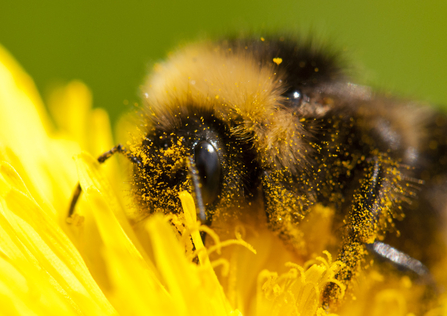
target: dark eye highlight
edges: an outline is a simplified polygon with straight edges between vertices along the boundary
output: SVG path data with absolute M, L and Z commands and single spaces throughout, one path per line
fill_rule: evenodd
M 216 199 L 219 193 L 220 186 L 221 180 L 221 166 L 218 155 L 217 151 L 212 144 L 207 141 L 200 141 L 194 148 L 195 163 L 201 180 L 202 189 L 201 191 L 204 204 L 209 204 L 213 203 Z
M 304 98 L 305 97 L 301 91 L 302 90 L 296 89 L 291 89 L 284 94 L 288 99 L 289 107 L 293 108 L 297 108 L 301 106 Z
M 292 100 L 298 100 L 298 101 L 302 99 L 302 95 L 300 91 L 298 90 L 297 90 L 293 92 L 291 96 L 292 96 Z

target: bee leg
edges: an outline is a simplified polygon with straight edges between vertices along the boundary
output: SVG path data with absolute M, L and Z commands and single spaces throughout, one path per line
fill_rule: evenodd
M 187 161 L 188 169 L 189 169 L 193 184 L 195 201 L 197 206 L 199 210 L 199 218 L 202 224 L 209 225 L 211 224 L 211 219 L 207 217 L 205 207 L 203 202 L 201 186 L 199 178 L 199 173 L 194 161 L 193 157 L 189 157 Z M 204 242 L 204 238 L 202 238 L 203 240 Z
M 132 155 L 129 151 L 122 146 L 123 145 L 118 144 L 108 151 L 104 153 L 97 158 L 98 163 L 103 163 L 112 156 L 116 153 L 120 153 L 127 157 L 132 163 L 139 165 L 141 165 L 141 161 L 136 157 Z M 78 183 L 72 197 L 67 217 L 67 220 L 71 218 L 73 216 L 77 202 L 82 192 L 82 187 L 81 189 L 80 183 Z
M 284 243 L 289 250 L 296 253 L 301 254 L 306 252 L 306 246 L 302 233 L 297 224 L 305 217 L 305 213 L 311 203 L 309 199 L 303 198 L 302 192 L 298 192 L 296 186 L 292 186 L 288 183 L 284 181 L 285 176 L 283 172 L 269 171 L 264 171 L 261 178 L 261 182 L 263 190 L 264 206 L 269 227 Z
M 422 262 L 395 248 L 385 243 L 376 240 L 374 243 L 366 246 L 369 252 L 379 259 L 378 261 L 391 263 L 392 266 L 399 271 L 411 277 L 419 284 L 423 284 L 425 287 L 425 292 L 424 296 L 429 297 L 437 296 L 441 293 L 442 289 L 438 287 L 438 285 L 427 267 Z
M 381 259 L 385 261 L 391 262 L 398 270 L 412 272 L 418 276 L 421 280 L 431 282 L 432 280 L 430 273 L 428 269 L 424 264 L 408 255 L 385 243 L 376 240 L 373 244 L 366 245 L 368 251 Z
M 391 221 L 390 208 L 399 202 L 396 192 L 397 180 L 399 176 L 397 169 L 381 162 L 380 158 L 376 157 L 366 162 L 364 176 L 360 183 L 359 189 L 355 191 L 351 210 L 345 219 L 348 229 L 344 235 L 341 248 L 337 260 L 341 261 L 344 265 L 339 272 L 335 275 L 335 279 L 348 288 L 351 281 L 359 271 L 360 264 L 364 259 L 367 252 L 366 245 L 374 243 L 385 222 Z M 342 290 L 338 284 L 334 283 L 330 283 L 323 292 L 323 306 L 327 308 L 335 303 L 340 301 Z

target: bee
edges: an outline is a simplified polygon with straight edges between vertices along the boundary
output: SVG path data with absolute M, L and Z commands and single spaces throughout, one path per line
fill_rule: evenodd
M 289 248 L 296 251 L 299 237 L 295 229 L 306 217 L 317 202 L 335 208 L 338 220 L 336 230 L 340 241 L 337 259 L 345 264 L 335 277 L 343 284 L 349 286 L 369 252 L 422 279 L 429 278 L 431 266 L 445 249 L 445 237 L 438 234 L 447 203 L 447 115 L 417 102 L 391 97 L 351 82 L 342 57 L 337 52 L 308 40 L 297 40 L 290 37 L 234 38 L 218 41 L 197 43 L 183 47 L 155 66 L 142 88 L 144 132 L 141 138 L 128 148 L 118 145 L 98 158 L 101 163 L 116 153 L 124 154 L 133 164 L 132 184 L 139 210 L 146 214 L 159 211 L 175 213 L 182 213 L 178 192 L 185 190 L 194 193 L 201 221 L 210 226 L 216 218 L 223 221 L 237 209 L 248 213 L 255 201 L 262 201 L 269 228 L 282 239 Z M 330 283 L 323 294 L 323 303 L 328 305 L 337 300 L 340 287 Z M 72 214 L 81 190 L 78 185 L 68 215 Z M 388 231 L 398 231 L 401 236 L 397 237 Z

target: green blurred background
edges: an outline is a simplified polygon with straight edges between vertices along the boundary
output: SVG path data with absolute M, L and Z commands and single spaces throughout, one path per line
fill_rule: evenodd
M 357 70 L 357 81 L 379 87 L 396 94 L 428 101 L 440 105 L 447 105 L 447 1 L 391 1 L 317 0 L 311 1 L 289 0 L 276 3 L 270 0 L 227 0 L 218 2 L 204 1 L 143 1 L 134 0 L 118 1 L 82 0 L 74 1 L 44 0 L 38 1 L 2 0 L 0 6 L 0 41 L 17 59 L 33 77 L 44 99 L 53 85 L 76 79 L 82 80 L 92 89 L 95 107 L 106 107 L 114 121 L 121 112 L 128 110 L 133 102 L 138 101 L 139 86 L 150 64 L 160 59 L 178 43 L 205 35 L 223 34 L 241 29 L 246 30 L 301 30 L 305 33 L 311 30 L 321 38 L 333 42 L 335 46 L 346 49 Z

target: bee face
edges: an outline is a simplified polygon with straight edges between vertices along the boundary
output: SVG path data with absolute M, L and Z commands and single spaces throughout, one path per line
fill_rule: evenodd
M 249 199 L 253 194 L 247 191 L 250 178 L 254 178 L 253 171 L 257 169 L 253 158 L 253 150 L 249 148 L 247 144 L 241 145 L 239 141 L 229 133 L 229 127 L 215 116 L 213 111 L 191 105 L 186 106 L 180 105 L 175 108 L 176 113 L 166 117 L 172 121 L 164 125 L 155 123 L 145 136 L 141 146 L 137 146 L 134 154 L 140 158 L 143 164 L 134 168 L 134 187 L 137 198 L 142 210 L 146 213 L 163 210 L 176 213 L 181 212 L 180 202 L 178 198 L 178 193 L 183 190 L 196 191 L 196 195 L 200 194 L 200 202 L 206 207 L 207 215 L 202 220 L 210 224 L 214 210 L 232 207 L 237 204 L 243 204 L 244 200 Z M 197 173 L 198 188 L 194 189 L 193 173 Z

